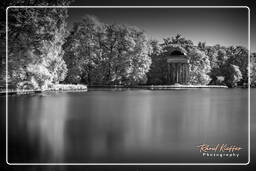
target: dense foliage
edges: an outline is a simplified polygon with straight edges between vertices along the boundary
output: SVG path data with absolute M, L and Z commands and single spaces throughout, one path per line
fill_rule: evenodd
M 58 8 L 9 8 L 8 12 L 8 75 L 10 80 L 17 85 L 17 88 L 41 88 L 47 88 L 47 86 L 64 80 L 67 70 L 63 57 L 64 51 L 61 49 L 67 34 L 66 26 L 67 10 Z M 57 4 L 62 5 L 67 4 L 67 1 L 56 1 Z
M 73 28 L 64 46 L 65 54 L 64 58 L 68 67 L 68 72 L 66 81 L 70 83 L 78 83 L 80 82 L 88 84 L 114 84 L 131 85 L 146 82 L 146 74 L 148 71 L 151 63 L 151 59 L 148 55 L 150 50 L 146 36 L 144 32 L 137 28 L 124 25 L 110 25 L 102 23 L 95 17 L 93 16 L 86 15 L 82 21 L 75 23 Z
M 250 79 L 251 85 L 252 87 L 256 87 L 256 53 L 252 53 L 250 57 Z
M 214 45 L 216 46 L 205 46 L 203 49 L 209 57 L 211 62 L 211 66 L 212 68 L 210 73 L 209 74 L 211 78 L 212 79 L 210 84 L 222 84 L 226 85 L 230 87 L 234 87 L 238 85 L 248 85 L 248 51 L 246 48 L 239 46 L 224 47 L 219 45 Z M 222 81 L 218 78 L 223 78 L 223 80 Z

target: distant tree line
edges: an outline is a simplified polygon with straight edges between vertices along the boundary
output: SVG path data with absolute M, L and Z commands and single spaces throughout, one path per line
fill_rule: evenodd
M 248 66 L 248 50 L 241 46 L 224 47 L 219 45 L 207 46 L 205 42 L 199 42 L 196 46 L 192 41 L 185 38 L 179 34 L 170 38 L 166 38 L 161 42 L 154 40 L 149 40 L 145 32 L 139 28 L 120 24 L 108 24 L 100 22 L 95 16 L 86 15 L 78 22 L 74 23 L 70 31 L 68 31 L 66 20 L 68 16 L 68 9 L 34 8 L 20 8 L 14 9 L 9 9 L 8 52 L 8 79 L 18 88 L 46 88 L 52 84 L 63 83 L 70 83 L 75 84 L 80 83 L 92 85 L 112 85 L 116 84 L 125 85 L 148 84 L 168 84 L 167 75 L 167 63 L 165 58 L 168 54 L 168 50 L 173 47 L 177 47 L 182 51 L 186 53 L 189 58 L 190 84 L 211 84 L 226 85 L 230 87 L 234 87 L 240 85 L 248 84 L 248 70 L 250 70 L 251 80 L 251 85 L 256 86 L 256 54 L 252 52 L 250 66 Z M 59 5 L 67 3 L 66 1 L 58 1 Z

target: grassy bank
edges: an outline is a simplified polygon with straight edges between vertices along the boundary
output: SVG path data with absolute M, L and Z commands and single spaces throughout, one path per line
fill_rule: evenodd
M 53 85 L 46 89 L 14 89 L 8 89 L 7 93 L 8 95 L 23 94 L 34 94 L 41 93 L 47 91 L 87 91 L 87 85 L 83 85 L 79 84 L 78 85 L 68 84 L 55 84 L 57 85 Z M 6 95 L 6 90 L 1 88 L 0 95 Z
M 77 84 L 78 85 L 70 84 L 57 84 L 55 85 L 54 85 L 51 87 L 45 90 L 46 91 L 76 91 L 87 90 L 87 85 Z

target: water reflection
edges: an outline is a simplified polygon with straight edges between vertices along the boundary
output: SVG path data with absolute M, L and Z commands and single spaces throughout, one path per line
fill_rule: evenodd
M 46 102 L 40 102 L 36 104 L 41 104 L 40 108 L 37 113 L 32 114 L 29 119 L 28 126 L 28 130 L 31 137 L 38 135 L 40 140 L 40 156 L 44 156 L 48 158 L 42 160 L 47 160 L 51 162 L 62 162 L 65 150 L 65 132 L 64 134 L 65 123 L 67 119 L 67 111 L 66 106 L 68 101 L 66 97 L 58 98 L 55 99 L 50 97 L 42 99 Z
M 51 97 L 34 96 L 32 97 L 10 97 L 9 103 L 17 102 L 17 107 L 15 110 L 12 105 L 9 105 L 9 111 L 10 115 L 9 123 L 12 123 L 9 127 L 10 134 L 14 136 L 19 140 L 16 145 L 19 146 L 19 141 L 23 141 L 30 144 L 30 153 L 38 154 L 38 158 L 31 159 L 35 162 L 62 162 L 63 160 L 65 149 L 65 136 L 64 132 L 65 124 L 67 117 L 67 113 L 66 104 L 68 99 L 62 96 L 61 98 Z M 22 153 L 17 155 L 29 157 L 26 162 L 30 162 L 31 158 L 26 155 L 25 149 L 18 149 Z M 18 116 L 16 118 L 12 118 L 12 113 Z
M 240 89 L 201 89 L 199 90 L 155 91 L 138 90 L 134 91 L 92 91 L 85 93 L 65 93 L 54 96 L 10 97 L 9 102 L 9 132 L 11 148 L 16 150 L 10 150 L 10 160 L 17 162 L 88 162 L 216 162 L 212 160 L 209 161 L 201 156 L 194 146 L 204 143 L 212 144 L 219 143 L 237 144 L 246 148 L 239 159 L 227 159 L 217 162 L 247 162 L 247 154 L 247 91 Z M 24 150 L 24 146 L 28 149 L 32 149 L 28 156 Z M 21 153 L 17 153 L 17 148 Z

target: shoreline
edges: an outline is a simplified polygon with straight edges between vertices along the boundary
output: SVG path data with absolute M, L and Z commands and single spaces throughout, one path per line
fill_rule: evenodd
M 39 89 L 35 90 L 19 90 L 9 89 L 6 93 L 5 89 L 4 91 L 0 90 L 0 96 L 11 95 L 19 95 L 34 94 L 38 94 L 46 92 L 87 92 L 88 90 L 107 89 L 136 89 L 155 90 L 170 90 L 185 89 L 189 89 L 208 88 L 214 88 L 214 89 L 218 88 L 222 88 L 229 89 L 229 87 L 222 85 L 182 85 L 178 84 L 170 85 L 136 85 L 132 86 L 118 85 L 84 85 L 78 84 L 80 85 L 74 85 L 70 84 L 68 85 L 62 84 L 58 84 L 48 89 L 42 90 Z M 247 89 L 249 87 L 234 87 L 237 88 L 243 88 Z
M 52 90 L 48 89 L 50 90 L 10 90 L 12 91 L 8 90 L 6 93 L 6 91 L 2 91 L 0 92 L 0 96 L 3 96 L 7 94 L 8 95 L 21 95 L 34 94 L 38 94 L 46 92 L 85 92 L 89 91 L 87 89 L 81 90 L 82 89 L 72 90 Z
M 178 89 L 182 89 L 199 88 L 228 88 L 227 86 L 221 85 L 185 85 L 175 84 L 173 85 L 136 85 L 132 86 L 118 85 L 98 85 L 88 86 L 88 88 L 128 88 L 141 89 L 158 90 Z

